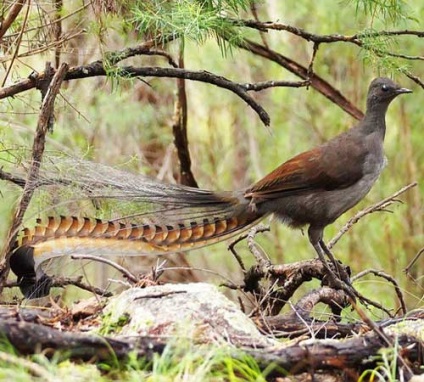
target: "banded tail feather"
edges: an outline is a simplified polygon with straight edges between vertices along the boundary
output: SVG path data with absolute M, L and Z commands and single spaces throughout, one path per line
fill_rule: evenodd
M 161 255 L 190 250 L 225 240 L 247 229 L 264 217 L 260 214 L 243 209 L 242 212 L 226 217 L 208 217 L 164 224 L 152 223 L 139 224 L 71 216 L 49 217 L 45 220 L 38 219 L 34 228 L 24 228 L 19 239 L 15 243 L 10 260 L 11 269 L 17 275 L 20 288 L 26 298 L 35 298 L 48 295 L 50 288 L 50 279 L 41 268 L 42 264 L 52 258 L 75 254 L 117 255 L 128 256 Z

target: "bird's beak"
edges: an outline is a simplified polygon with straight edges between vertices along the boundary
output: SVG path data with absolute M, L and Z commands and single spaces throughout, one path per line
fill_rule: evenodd
M 412 93 L 412 90 L 405 88 L 398 88 L 397 90 L 396 88 L 396 93 L 400 94 L 407 93 Z

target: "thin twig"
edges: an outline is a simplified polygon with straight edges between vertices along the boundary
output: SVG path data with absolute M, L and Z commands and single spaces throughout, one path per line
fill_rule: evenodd
M 422 31 L 407 30 L 387 31 L 365 32 L 360 33 L 349 36 L 338 34 L 320 35 L 312 33 L 300 28 L 285 24 L 273 22 L 260 22 L 256 20 L 244 20 L 228 19 L 236 24 L 260 30 L 268 30 L 270 29 L 288 32 L 309 41 L 317 43 L 325 43 L 346 42 L 353 43 L 357 45 L 361 44 L 361 39 L 366 38 L 373 38 L 383 36 L 406 36 L 404 35 L 414 36 L 420 38 L 424 37 L 424 32 Z
M 146 52 L 142 54 L 149 55 L 155 55 L 165 57 L 170 65 L 175 68 L 179 67 L 178 63 L 176 62 L 175 61 L 173 57 L 167 52 L 163 50 L 159 49 L 151 49 Z
M 55 11 L 53 19 L 54 19 L 53 26 L 54 36 L 56 43 L 58 43 L 55 49 L 55 67 L 58 68 L 60 63 L 62 45 L 63 45 L 60 41 L 62 37 L 62 27 L 61 14 L 63 10 L 63 0 L 55 0 L 54 5 Z
M 90 292 L 100 296 L 111 297 L 113 293 L 104 289 L 89 285 L 83 282 L 82 283 L 83 276 L 79 276 L 75 278 L 71 278 L 55 276 L 51 278 L 52 282 L 51 287 L 64 287 L 68 285 L 71 285 Z
M 238 254 L 235 249 L 235 246 L 239 243 L 244 240 L 248 237 L 248 234 L 245 234 L 241 235 L 236 239 L 231 242 L 228 247 L 228 249 L 233 254 L 244 273 L 246 270 L 246 268 L 242 259 Z M 259 225 L 261 226 L 257 226 L 256 233 L 263 232 L 269 232 L 271 227 L 267 226 Z
M 245 39 L 239 42 L 233 41 L 238 47 L 246 50 L 254 54 L 262 57 L 274 62 L 283 67 L 290 72 L 303 79 L 309 81 L 310 86 L 331 101 L 337 105 L 350 115 L 359 120 L 364 116 L 363 112 L 354 105 L 329 83 L 315 73 L 308 73 L 308 69 L 297 62 L 277 52 L 255 42 Z
M 408 274 L 406 275 L 410 276 L 410 270 L 414 265 L 418 259 L 424 252 L 424 247 L 422 248 L 421 248 L 408 265 L 404 270 L 405 274 Z
M 294 88 L 305 87 L 310 85 L 310 81 L 309 80 L 301 81 L 280 81 L 270 80 L 272 81 L 268 81 L 253 83 L 244 83 L 246 84 L 241 83 L 240 86 L 244 87 L 246 91 L 261 91 L 265 89 L 276 87 L 290 87 Z
M 116 269 L 123 274 L 123 276 L 129 280 L 134 283 L 136 283 L 140 280 L 128 270 L 124 267 L 109 259 L 107 259 L 103 257 L 92 255 L 70 255 L 71 259 L 77 260 L 81 259 L 94 261 L 104 263 Z
M 87 3 L 76 9 L 71 12 L 68 13 L 59 19 L 57 19 L 37 25 L 33 27 L 28 27 L 26 30 L 27 34 L 29 32 L 39 31 L 41 27 L 42 28 L 48 29 L 52 27 L 55 23 L 59 21 L 61 22 L 66 20 L 76 15 L 81 12 L 87 8 L 91 5 L 91 2 L 87 2 Z M 14 32 L 16 33 L 11 33 L 6 35 L 5 38 L 11 39 L 14 37 L 18 36 L 20 32 Z
M 113 293 L 104 289 L 93 286 L 82 282 L 83 276 L 78 276 L 74 278 L 63 277 L 59 276 L 51 276 L 51 287 L 60 287 L 62 288 L 66 286 L 71 285 L 90 292 L 100 296 L 109 297 L 113 296 Z M 8 281 L 4 286 L 4 288 L 15 288 L 20 286 L 20 283 L 16 281 Z
M 27 10 L 25 14 L 20 33 L 19 34 L 16 43 L 16 47 L 13 54 L 11 62 L 10 62 L 5 75 L 2 82 L 1 87 L 4 87 L 5 83 L 6 83 L 9 76 L 10 72 L 17 57 L 21 43 L 24 31 L 27 24 L 30 11 L 31 0 L 28 0 Z
M 383 278 L 394 285 L 394 288 L 399 300 L 401 307 L 402 313 L 405 315 L 407 312 L 407 310 L 403 295 L 398 283 L 396 279 L 386 273 L 385 272 L 372 269 L 368 269 L 361 272 L 357 274 L 353 277 L 351 278 L 352 282 L 353 282 L 366 275 L 370 273 Z
M 250 5 L 250 10 L 254 18 L 257 22 L 260 22 L 258 14 L 256 5 L 254 1 L 252 1 Z M 269 49 L 269 45 L 265 35 L 268 31 L 266 30 L 259 30 L 260 37 L 264 46 L 268 47 Z
M 258 246 L 254 240 L 256 235 L 261 232 L 262 232 L 267 228 L 260 224 L 259 225 L 252 227 L 249 231 L 247 235 L 247 240 L 248 248 L 255 258 L 259 266 L 264 269 L 270 266 L 271 262 L 264 252 L 258 248 Z
M 368 306 L 372 306 L 379 310 L 380 310 L 386 314 L 391 318 L 395 317 L 394 316 L 392 312 L 381 304 L 366 297 L 359 292 L 355 289 L 355 295 L 361 303 L 365 306 L 370 305 Z
M 372 213 L 381 211 L 385 211 L 387 206 L 394 203 L 398 202 L 397 197 L 403 193 L 416 186 L 418 182 L 414 182 L 402 188 L 390 196 L 364 209 L 360 211 L 351 218 L 339 231 L 336 235 L 327 245 L 330 249 L 339 241 L 341 237 L 351 229 L 353 225 L 357 223 L 360 219 L 367 215 Z
M 308 67 L 308 79 L 314 71 L 313 68 L 315 60 L 320 44 L 319 42 L 314 42 L 313 47 L 313 51 L 309 66 Z
M 409 72 L 410 71 L 403 70 L 402 72 L 410 79 L 420 86 L 424 89 L 424 82 L 418 77 Z
M 174 40 L 179 36 L 172 34 L 164 36 L 160 34 L 154 38 L 134 47 L 130 47 L 117 51 L 107 52 L 105 60 L 108 66 L 113 66 L 122 61 L 123 60 L 139 55 L 147 55 L 156 54 L 164 56 L 163 51 L 155 49 L 160 45 L 164 45 Z M 175 67 L 179 66 L 173 60 L 171 56 L 166 55 L 170 64 Z M 96 61 L 100 63 L 103 61 Z
M 39 46 L 36 48 L 32 47 L 31 49 L 24 51 L 20 51 L 17 57 L 19 59 L 32 56 L 56 49 L 59 46 L 63 46 L 67 42 L 85 33 L 85 30 L 81 30 L 71 33 L 64 33 L 61 39 L 57 41 L 51 42 L 44 45 Z M 2 56 L 0 59 L 0 64 L 5 63 L 9 61 L 13 58 L 13 54 L 12 56 Z

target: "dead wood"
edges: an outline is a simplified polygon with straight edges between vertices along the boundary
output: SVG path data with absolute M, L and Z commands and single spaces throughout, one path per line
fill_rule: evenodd
M 337 369 L 344 372 L 344 378 L 340 380 L 357 381 L 362 372 L 375 367 L 379 359 L 378 354 L 386 345 L 375 332 L 363 336 L 355 337 L 345 341 L 331 340 L 314 340 L 302 341 L 295 345 L 272 351 L 267 350 L 251 350 L 247 353 L 254 357 L 262 368 L 272 363 L 293 375 L 305 372 L 312 372 Z M 424 363 L 423 353 L 424 349 L 423 342 L 416 338 L 406 335 L 391 336 L 390 340 L 398 344 L 401 355 L 415 373 L 419 373 L 420 367 Z
M 138 357 L 150 360 L 154 353 L 161 353 L 166 345 L 163 341 L 156 339 L 144 337 L 140 337 L 135 341 L 124 341 L 76 332 L 64 332 L 39 324 L 24 322 L 10 319 L 6 320 L 0 319 L 0 335 L 5 338 L 21 353 L 26 355 L 42 352 L 47 356 L 51 357 L 58 351 L 63 351 L 66 355 L 73 359 L 88 361 L 103 361 L 112 360 L 115 356 L 119 359 L 123 359 L 127 357 L 129 353 L 135 351 Z
M 130 353 L 151 362 L 155 353 L 161 354 L 167 346 L 172 346 L 172 336 L 157 334 L 122 334 L 122 328 L 115 339 L 112 332 L 106 337 L 65 330 L 76 330 L 69 317 L 60 324 L 61 331 L 39 323 L 43 322 L 56 326 L 59 322 L 53 318 L 47 319 L 48 313 L 44 310 L 4 308 L 0 311 L 0 335 L 7 339 L 21 354 L 32 354 L 42 352 L 49 358 L 63 350 L 65 356 L 74 360 L 93 361 L 127 360 Z M 271 342 L 264 336 L 263 345 L 258 348 L 257 340 L 249 344 L 245 338 L 242 345 L 235 347 L 233 342 L 229 342 L 228 354 L 235 359 L 242 359 L 246 353 L 255 359 L 261 370 L 269 369 L 273 365 L 271 373 L 267 377 L 280 377 L 289 373 L 293 375 L 308 373 L 312 375 L 329 372 L 339 374 L 340 380 L 355 381 L 364 370 L 375 368 L 380 359 L 379 352 L 387 347 L 383 340 L 375 333 L 371 331 L 365 334 L 357 335 L 342 341 L 333 339 L 320 340 L 315 338 L 305 339 L 301 335 L 298 341 L 286 343 Z M 423 343 L 418 336 L 424 327 L 423 320 L 424 315 L 422 311 L 412 322 L 409 317 L 401 319 L 406 321 L 398 325 L 391 325 L 396 321 L 387 322 L 387 335 L 392 342 L 396 344 L 398 353 L 414 373 L 418 373 L 424 361 Z M 187 293 L 154 293 L 150 291 L 133 289 L 129 291 L 133 299 L 128 299 L 128 304 L 154 307 L 159 315 L 163 315 L 175 300 L 183 301 Z M 178 306 L 179 311 L 193 312 L 193 301 L 188 301 L 186 306 Z M 215 326 L 211 315 L 198 324 Z M 364 330 L 359 324 L 351 327 L 359 332 Z M 418 330 L 415 332 L 402 329 L 414 327 Z M 331 323 L 327 323 L 326 329 L 331 328 Z M 208 352 L 203 343 L 202 351 Z M 134 319 L 135 315 L 129 317 L 129 322 Z M 334 328 L 341 327 L 334 322 Z M 166 305 L 165 310 L 161 309 L 161 305 Z M 200 298 L 199 303 L 203 304 L 204 300 Z M 141 292 L 145 298 L 139 298 Z M 233 324 L 239 324 L 238 318 Z M 110 305 L 112 310 L 116 305 Z M 124 310 L 130 309 L 127 305 Z

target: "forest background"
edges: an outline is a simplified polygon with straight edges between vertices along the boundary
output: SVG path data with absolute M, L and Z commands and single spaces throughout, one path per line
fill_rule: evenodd
M 56 102 L 54 129 L 48 137 L 46 154 L 60 152 L 142 173 L 170 183 L 181 181 L 180 162 L 173 135 L 181 93 L 176 79 L 149 76 L 129 78 L 111 60 L 110 52 L 122 52 L 125 48 L 136 47 L 152 39 L 157 42 L 157 54 L 130 56 L 124 63 L 136 67 L 172 67 L 172 63 L 191 71 L 207 71 L 241 84 L 271 81 L 303 82 L 296 70 L 290 72 L 274 61 L 239 47 L 244 38 L 250 39 L 306 68 L 306 77 L 318 76 L 360 110 L 364 111 L 366 92 L 371 79 L 381 75 L 390 76 L 403 86 L 414 89 L 414 94 L 399 99 L 391 105 L 387 118 L 388 127 L 385 145 L 388 164 L 380 179 L 367 198 L 326 230 L 326 240 L 332 238 L 349 218 L 361 209 L 390 195 L 402 187 L 416 180 L 420 184 L 400 197 L 405 203 L 390 206 L 391 213 L 371 214 L 355 225 L 333 248 L 337 258 L 351 266 L 353 274 L 369 268 L 385 271 L 397 280 L 406 296 L 409 308 L 422 307 L 422 259 L 413 266 L 412 278 L 405 276 L 404 269 L 424 244 L 423 200 L 424 152 L 422 123 L 424 43 L 420 35 L 371 35 L 376 31 L 423 31 L 424 8 L 419 0 L 374 2 L 370 0 L 326 2 L 295 1 L 146 1 L 62 1 L 2 2 L 3 18 L 16 3 L 23 3 L 22 10 L 3 36 L 1 42 L 1 78 L 4 89 L 36 72 L 43 72 L 46 60 L 57 68 L 63 61 L 76 68 L 103 59 L 107 75 L 66 81 Z M 315 86 L 288 87 L 272 86 L 250 94 L 269 114 L 272 123 L 267 128 L 256 112 L 233 92 L 205 83 L 185 80 L 185 90 L 187 101 L 187 135 L 192 174 L 201 188 L 216 190 L 232 190 L 246 187 L 295 154 L 319 144 L 356 123 L 354 107 L 348 112 L 319 92 Z M 1 153 L 6 170 L 12 158 L 29 156 L 40 106 L 40 93 L 33 89 L 3 99 L 0 105 L 0 135 Z M 223 277 L 200 271 L 189 273 L 193 279 L 220 282 L 226 279 L 238 282 L 243 276 L 224 243 L 177 258 L 177 264 L 214 271 Z M 272 220 L 271 231 L 257 240 L 275 264 L 313 258 L 314 254 L 303 232 L 291 230 Z M 397 309 L 398 303 L 392 286 L 371 276 L 354 284 L 365 295 L 370 294 L 385 306 Z M 6 235 L 12 212 L 20 193 L 19 187 L 2 182 L 0 205 L 2 238 Z M 54 195 L 44 196 L 34 200 L 25 221 L 29 222 L 46 204 L 54 202 Z M 361 34 L 360 44 L 337 40 L 339 36 L 350 36 Z M 258 27 L 260 21 L 269 21 L 294 28 Z M 313 44 L 314 36 L 331 35 L 333 40 Z M 255 20 L 258 24 L 231 23 L 230 19 Z M 240 249 L 241 256 L 250 259 L 247 249 Z M 161 38 L 169 41 L 162 47 Z

